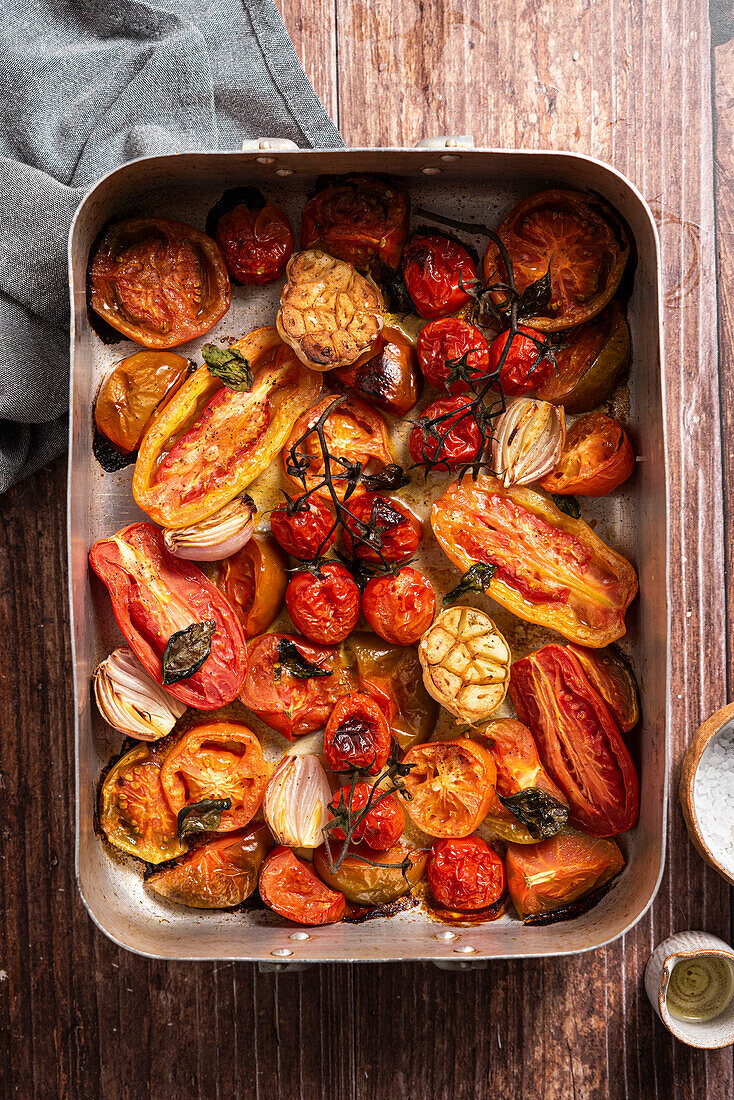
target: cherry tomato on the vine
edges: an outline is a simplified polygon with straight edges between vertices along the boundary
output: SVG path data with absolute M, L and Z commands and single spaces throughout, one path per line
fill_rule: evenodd
M 348 570 L 342 564 L 329 562 L 321 566 L 318 575 L 306 570 L 294 574 L 288 584 L 285 596 L 287 610 L 296 628 L 311 641 L 323 644 L 333 644 L 344 640 L 354 629 L 359 619 L 361 602 L 359 589 Z
M 386 641 L 399 645 L 414 645 L 432 622 L 435 611 L 435 595 L 429 580 L 420 572 L 410 567 L 403 567 L 398 573 L 373 578 L 367 583 L 363 595 L 363 613 L 371 629 Z
M 354 692 L 344 696 L 338 700 L 327 723 L 324 738 L 324 754 L 329 767 L 336 772 L 344 771 L 351 767 L 370 769 L 368 774 L 376 774 L 384 767 L 389 755 L 391 744 L 391 734 L 386 718 L 377 703 L 367 694 Z
M 470 301 L 470 297 L 461 287 L 471 285 L 476 279 L 476 263 L 468 249 L 452 237 L 434 229 L 417 230 L 411 234 L 405 246 L 402 263 L 403 275 L 406 288 L 419 316 L 431 319 L 447 316 L 456 312 Z
M 500 386 L 506 396 L 520 396 L 536 389 L 546 382 L 555 369 L 552 361 L 544 356 L 542 349 L 534 341 L 544 341 L 543 334 L 521 324 L 509 347 L 500 371 Z M 510 334 L 508 330 L 496 337 L 489 350 L 489 371 L 493 372 L 497 370 Z
M 342 533 L 342 543 L 347 554 L 354 554 L 363 561 L 378 562 L 383 558 L 390 563 L 405 561 L 415 553 L 423 537 L 422 523 L 401 503 L 389 497 L 374 493 L 370 493 L 348 503 L 347 507 L 354 519 L 345 515 L 345 526 Z M 369 536 L 355 520 L 368 525 L 371 519 L 376 531 Z M 379 553 L 373 548 L 377 534 L 380 540 Z M 360 542 L 360 538 L 367 539 L 372 543 Z
M 308 561 L 314 560 L 320 547 L 322 555 L 335 542 L 334 515 L 320 498 L 313 496 L 308 499 L 305 507 L 296 509 L 289 516 L 286 504 L 278 505 L 271 513 L 270 518 L 272 533 L 279 545 L 288 553 L 299 560 Z
M 467 391 L 468 383 L 461 378 L 456 378 L 449 385 L 449 375 L 462 364 L 463 370 L 473 378 L 488 373 L 489 361 L 489 351 L 485 337 L 479 329 L 466 321 L 451 317 L 446 317 L 432 321 L 421 330 L 417 344 L 417 352 L 420 369 L 427 382 L 436 388 L 453 393 Z
M 353 842 L 362 841 L 375 851 L 385 851 L 398 841 L 405 828 L 405 815 L 395 795 L 381 793 L 377 787 L 370 810 L 357 825 L 352 835 Z M 342 800 L 347 809 L 353 814 L 360 813 L 367 806 L 373 787 L 369 782 L 356 783 L 350 802 L 350 785 L 343 786 L 335 793 L 330 806 L 330 811 L 337 811 Z M 331 830 L 331 835 L 338 840 L 345 840 L 344 830 L 338 827 Z
M 206 232 L 215 238 L 222 251 L 230 277 L 242 284 L 265 284 L 273 281 L 282 275 L 294 248 L 294 236 L 286 214 L 267 200 L 257 188 L 245 187 L 228 190 L 211 211 L 206 224 Z
M 409 450 L 414 462 L 420 465 L 430 466 L 440 471 L 454 470 L 462 466 L 470 464 L 480 456 L 484 442 L 480 428 L 470 404 L 470 395 L 457 395 L 436 400 L 425 408 L 409 438 Z
M 469 911 L 482 909 L 492 905 L 500 898 L 506 887 L 506 877 L 503 861 L 483 840 L 475 836 L 437 840 L 433 845 L 427 863 L 427 877 L 431 892 L 438 903 L 447 908 L 460 911 Z

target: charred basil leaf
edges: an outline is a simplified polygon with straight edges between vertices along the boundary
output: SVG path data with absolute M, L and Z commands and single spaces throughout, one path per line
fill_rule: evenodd
M 222 381 L 225 386 L 237 392 L 246 392 L 251 390 L 254 380 L 252 369 L 248 359 L 235 348 L 220 348 L 213 344 L 207 342 L 202 349 L 202 355 L 211 373 Z
M 362 475 L 360 480 L 362 485 L 369 491 L 381 491 L 398 489 L 408 484 L 410 479 L 405 474 L 401 466 L 394 464 L 389 464 L 374 474 Z
M 551 268 L 549 264 L 546 274 L 536 281 L 528 285 L 519 297 L 517 315 L 519 319 L 536 316 L 545 309 L 550 301 L 552 292 L 551 281 Z
M 592 909 L 606 894 L 615 882 L 617 875 L 601 886 L 573 902 L 544 912 L 531 915 L 522 920 L 524 925 L 535 926 L 544 926 L 577 918 Z
M 449 605 L 455 602 L 458 598 L 471 592 L 485 592 L 489 585 L 497 569 L 496 565 L 484 563 L 476 563 L 465 572 L 459 584 L 445 595 L 442 601 L 444 605 Z
M 217 829 L 221 820 L 222 813 L 232 807 L 231 799 L 227 797 L 222 799 L 205 799 L 199 802 L 184 806 L 177 815 L 177 826 L 179 842 L 183 840 L 189 834 L 201 831 L 213 831 Z
M 280 670 L 284 669 L 299 679 L 305 679 L 313 677 L 324 677 L 333 675 L 332 671 L 321 667 L 308 661 L 299 650 L 293 641 L 283 638 L 278 645 L 278 663 L 275 667 L 277 680 L 280 675 Z
M 544 839 L 554 836 L 563 828 L 567 821 L 569 813 L 569 808 L 542 789 L 532 787 L 520 791 L 513 795 L 506 797 L 498 795 L 499 800 L 508 809 L 527 830 L 534 839 Z
M 200 669 L 210 654 L 212 637 L 216 628 L 216 622 L 211 619 L 203 622 L 197 622 L 171 635 L 165 649 L 162 660 L 162 685 L 169 685 L 187 678 Z
M 580 507 L 576 498 L 570 495 L 552 494 L 552 499 L 557 508 L 564 513 L 575 519 L 580 518 Z

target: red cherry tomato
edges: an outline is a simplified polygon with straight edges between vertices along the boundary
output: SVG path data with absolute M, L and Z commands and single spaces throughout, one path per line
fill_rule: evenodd
M 476 264 L 469 251 L 457 240 L 439 231 L 431 229 L 414 232 L 409 238 L 404 249 L 402 265 L 405 286 L 419 315 L 429 319 L 444 317 L 454 313 L 470 301 L 470 297 L 461 287 L 460 283 L 467 287 L 476 279 Z
M 447 386 L 449 375 L 460 361 L 464 361 L 466 370 L 473 376 L 479 376 L 488 372 L 489 351 L 485 337 L 475 326 L 461 319 L 446 317 L 431 322 L 421 330 L 417 344 L 417 354 L 420 368 L 427 382 L 436 388 L 453 393 L 467 391 L 467 383 L 461 379 L 456 379 Z
M 271 513 L 270 518 L 272 532 L 276 540 L 285 551 L 299 560 L 310 561 L 315 559 L 320 549 L 323 555 L 335 541 L 334 516 L 326 505 L 316 496 L 308 498 L 305 508 L 295 511 L 289 516 L 285 504 L 278 505 Z
M 387 642 L 399 645 L 414 645 L 432 622 L 435 610 L 435 595 L 431 584 L 423 574 L 410 567 L 404 567 L 395 575 L 389 575 L 373 578 L 366 585 L 363 596 L 363 613 L 371 629 Z
M 287 610 L 296 628 L 310 641 L 323 644 L 331 644 L 342 641 L 353 631 L 359 619 L 361 602 L 359 588 L 349 572 L 343 565 L 336 563 L 327 563 L 322 565 L 318 576 L 308 571 L 299 572 L 293 575 L 286 590 L 285 599 Z
M 390 563 L 405 561 L 414 554 L 423 538 L 423 527 L 420 521 L 401 503 L 389 497 L 371 492 L 346 505 L 354 520 L 345 515 L 345 526 L 342 533 L 342 540 L 345 552 L 350 555 L 355 554 L 361 561 L 380 562 L 380 555 L 366 542 L 360 542 L 359 537 L 366 538 L 366 533 L 354 519 L 367 525 L 372 518 L 376 526 L 376 532 L 371 537 L 373 541 L 378 534 L 380 542 L 379 548 L 384 559 Z
M 267 906 L 285 918 L 304 925 L 319 925 L 340 921 L 346 915 L 346 903 L 344 895 L 326 886 L 308 863 L 297 858 L 290 848 L 279 846 L 270 853 L 261 866 L 259 881 L 260 896 Z
M 392 794 L 380 795 L 379 787 L 375 792 L 372 805 L 365 817 L 358 823 L 352 835 L 354 842 L 363 841 L 372 849 L 378 851 L 386 851 L 398 841 L 405 828 L 405 813 L 397 800 Z M 356 783 L 350 802 L 350 784 L 340 788 L 335 794 L 330 805 L 330 811 L 336 811 L 343 799 L 344 806 L 353 814 L 361 812 L 366 806 L 373 788 L 369 782 Z M 334 828 L 330 834 L 337 840 L 345 840 L 345 832 L 340 828 Z M 331 812 L 331 817 L 337 816 Z
M 544 341 L 543 334 L 527 326 L 520 325 L 514 337 L 500 370 L 500 384 L 505 396 L 519 396 L 532 391 L 543 385 L 555 369 L 551 360 L 543 356 L 542 349 L 538 347 L 534 340 Z M 496 337 L 489 350 L 489 372 L 497 371 L 509 334 L 508 330 Z
M 439 399 L 426 407 L 410 435 L 409 450 L 414 462 L 420 465 L 430 466 L 439 471 L 454 470 L 465 465 L 469 465 L 480 456 L 484 443 L 481 431 L 470 405 L 468 395 L 458 395 Z
M 273 281 L 282 275 L 294 248 L 294 236 L 286 214 L 267 200 L 256 187 L 229 189 L 215 206 L 207 219 L 206 232 L 215 237 L 222 251 L 229 274 L 237 282 L 243 284 L 265 284 Z
M 354 692 L 344 696 L 338 700 L 327 723 L 324 738 L 324 754 L 329 767 L 334 772 L 347 771 L 350 767 L 369 768 L 369 774 L 376 774 L 384 767 L 389 755 L 391 744 L 391 733 L 385 716 L 375 701 L 369 695 Z
M 496 903 L 506 888 L 506 876 L 503 862 L 485 842 L 477 837 L 471 836 L 466 838 L 437 840 L 433 845 L 427 863 L 427 875 L 429 887 L 436 901 L 441 905 L 452 910 L 469 911 L 483 909 Z

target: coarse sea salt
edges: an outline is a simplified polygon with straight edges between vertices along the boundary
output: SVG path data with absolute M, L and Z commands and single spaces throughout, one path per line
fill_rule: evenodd
M 693 792 L 696 815 L 703 839 L 712 854 L 728 873 L 734 876 L 734 727 L 730 725 L 714 736 L 702 755 L 696 773 Z

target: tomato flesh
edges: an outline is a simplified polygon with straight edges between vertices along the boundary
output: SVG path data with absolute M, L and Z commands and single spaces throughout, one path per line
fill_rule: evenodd
M 453 394 L 468 390 L 468 382 L 461 377 L 449 382 L 451 372 L 461 368 L 472 380 L 488 373 L 490 361 L 486 340 L 482 332 L 473 325 L 463 320 L 454 318 L 442 318 L 431 322 L 422 329 L 418 338 L 417 349 L 418 360 L 423 376 L 430 385 Z
M 341 535 L 345 552 L 368 562 L 378 562 L 384 560 L 392 563 L 404 561 L 413 556 L 423 538 L 423 525 L 400 501 L 374 493 L 367 493 L 348 505 L 344 515 L 345 525 Z M 371 521 L 375 531 L 369 534 L 360 524 L 368 525 Z M 368 542 L 359 539 L 379 541 L 379 552 Z
M 502 861 L 484 841 L 477 837 L 440 839 L 433 844 L 427 863 L 427 876 L 429 887 L 436 901 L 446 908 L 458 911 L 473 911 L 489 907 L 499 900 L 506 887 L 505 867 Z
M 594 412 L 574 423 L 567 435 L 562 454 L 556 468 L 541 480 L 542 487 L 552 493 L 597 497 L 605 495 L 617 488 L 632 475 L 635 465 L 635 457 L 629 437 L 617 421 L 599 412 Z
M 287 583 L 287 559 L 275 541 L 268 536 L 253 535 L 241 550 L 221 562 L 216 583 L 238 616 L 246 639 L 250 639 L 267 630 L 277 616 L 283 604 Z
M 363 612 L 365 619 L 378 636 L 395 645 L 414 645 L 431 624 L 435 611 L 435 593 L 427 577 L 411 567 L 404 567 L 396 573 L 373 578 L 368 581 L 363 594 Z
M 331 771 L 340 772 L 353 768 L 368 769 L 369 774 L 377 774 L 386 764 L 391 746 L 391 733 L 386 719 L 380 708 L 370 695 L 354 692 L 343 696 L 336 704 L 328 720 L 324 736 L 324 754 Z
M 471 406 L 471 400 L 468 396 L 457 395 L 452 397 L 438 399 L 426 407 L 409 437 L 409 451 L 414 462 L 419 465 L 429 466 L 438 471 L 456 470 L 460 467 L 469 465 L 480 457 L 484 446 L 484 438 Z
M 412 798 L 404 803 L 405 812 L 421 830 L 433 837 L 462 837 L 470 835 L 485 817 L 495 792 L 496 769 L 490 754 L 479 744 L 468 739 L 433 742 L 412 747 L 402 762 L 412 768 L 403 781 Z
M 622 870 L 625 860 L 615 841 L 588 836 L 570 829 L 555 836 L 534 845 L 508 844 L 505 862 L 508 886 L 515 909 L 522 920 L 566 906 L 608 882 Z
M 351 575 L 343 565 L 329 562 L 321 566 L 318 576 L 306 571 L 295 573 L 288 584 L 285 599 L 287 609 L 295 628 L 311 641 L 323 644 L 333 644 L 344 640 L 356 626 L 360 615 L 361 601 L 359 589 Z
M 317 875 L 309 864 L 297 858 L 290 848 L 279 846 L 268 855 L 260 869 L 259 888 L 261 897 L 267 906 L 285 918 L 307 926 L 339 922 L 346 914 L 346 902 L 342 893 L 329 889 Z
M 100 789 L 99 814 L 100 824 L 107 839 L 116 847 L 149 863 L 158 864 L 181 855 L 186 849 L 178 840 L 176 817 L 167 803 L 161 782 L 161 770 L 165 755 L 165 747 L 160 742 L 156 744 L 139 744 L 127 752 L 113 766 L 104 779 Z

